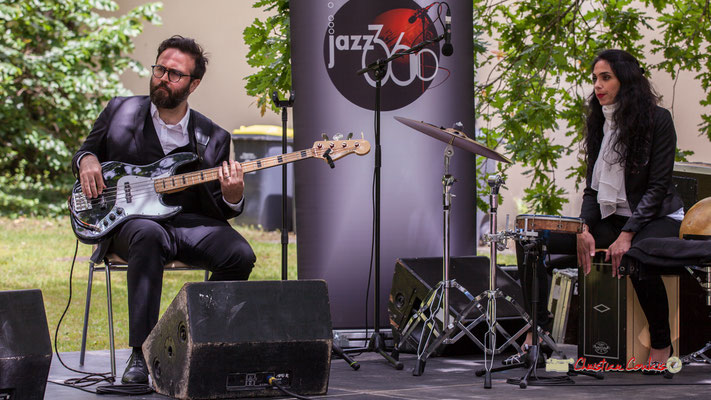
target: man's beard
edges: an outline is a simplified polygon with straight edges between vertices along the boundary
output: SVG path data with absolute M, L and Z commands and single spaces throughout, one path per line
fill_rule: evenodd
M 175 92 L 171 91 L 168 87 L 166 83 L 161 81 L 161 82 L 155 86 L 151 80 L 150 85 L 150 99 L 158 108 L 174 109 L 185 100 L 189 97 L 189 84 L 183 89 Z M 161 92 L 160 88 L 164 89 Z

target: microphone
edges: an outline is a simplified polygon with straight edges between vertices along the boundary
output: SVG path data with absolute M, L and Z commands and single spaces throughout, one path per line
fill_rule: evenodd
M 441 51 L 443 56 L 451 56 L 453 53 L 453 47 L 451 43 L 451 13 L 449 7 L 447 9 L 445 19 L 445 30 L 444 35 L 445 39 L 445 43 L 443 46 Z
M 411 24 L 415 22 L 418 18 L 425 15 L 428 11 L 430 7 L 436 3 L 432 3 L 424 8 L 421 8 L 413 13 L 413 15 L 408 18 L 408 22 Z

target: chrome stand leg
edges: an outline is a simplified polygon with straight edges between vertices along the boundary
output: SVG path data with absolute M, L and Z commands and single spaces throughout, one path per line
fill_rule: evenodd
M 114 337 L 113 314 L 111 288 L 110 265 L 105 262 L 106 279 L 107 295 L 108 319 L 109 331 L 110 349 L 111 371 L 112 376 L 115 377 L 116 375 L 116 365 L 115 344 Z
M 86 344 L 88 329 L 89 314 L 90 310 L 91 300 L 91 296 L 93 280 L 93 275 L 95 264 L 92 262 L 90 262 L 87 291 L 85 306 L 84 318 L 84 322 L 82 330 L 82 340 L 81 345 L 79 365 L 82 366 L 84 365 L 86 349 Z

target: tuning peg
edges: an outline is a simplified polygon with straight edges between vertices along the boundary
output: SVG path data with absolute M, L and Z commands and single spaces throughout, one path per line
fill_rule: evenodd
M 347 138 L 348 140 L 352 139 L 353 135 L 353 133 L 351 132 L 349 132 Z
M 342 139 L 343 137 L 344 136 L 340 133 L 336 133 L 333 137 L 333 140 L 338 141 Z
M 322 133 L 322 136 L 323 140 L 327 140 L 325 141 L 329 140 L 328 135 L 326 133 Z

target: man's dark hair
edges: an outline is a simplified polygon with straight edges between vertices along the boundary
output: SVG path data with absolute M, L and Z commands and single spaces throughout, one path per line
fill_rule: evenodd
M 161 43 L 158 49 L 156 59 L 166 50 L 170 48 L 173 48 L 192 56 L 195 62 L 195 69 L 191 74 L 193 78 L 200 79 L 204 76 L 208 59 L 201 46 L 192 38 L 186 38 L 180 35 L 174 35 Z

